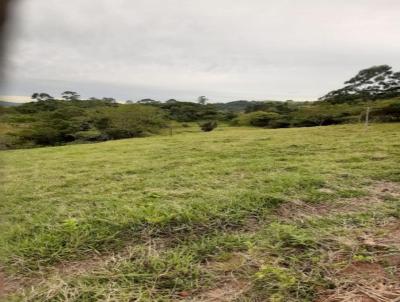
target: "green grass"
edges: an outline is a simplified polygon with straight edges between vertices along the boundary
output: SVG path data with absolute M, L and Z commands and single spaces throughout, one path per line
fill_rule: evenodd
M 60 262 L 83 261 L 97 254 L 122 254 L 111 261 L 102 261 L 95 270 L 72 276 L 63 275 L 13 298 L 35 301 L 169 301 L 177 298 L 182 291 L 196 292 L 221 280 L 223 273 L 206 268 L 206 261 L 218 261 L 238 252 L 247 252 L 259 264 L 241 267 L 238 274 L 251 281 L 253 296 L 243 295 L 243 301 L 291 301 L 292 297 L 302 297 L 292 301 L 311 301 L 317 287 L 330 287 L 317 269 L 306 277 L 300 273 L 299 260 L 315 266 L 325 257 L 318 240 L 325 240 L 334 232 L 346 232 L 349 223 L 360 229 L 377 225 L 376 215 L 381 214 L 381 221 L 395 216 L 397 200 L 378 209 L 375 216 L 355 212 L 351 218 L 316 219 L 305 224 L 282 222 L 275 212 L 276 208 L 292 200 L 299 200 L 311 204 L 331 203 L 341 198 L 350 198 L 367 194 L 364 188 L 378 180 L 400 182 L 400 124 L 375 124 L 366 131 L 359 125 L 271 130 L 222 127 L 211 133 L 202 133 L 193 129 L 174 135 L 105 142 L 96 144 L 8 151 L 1 151 L 0 260 L 5 274 L 19 278 L 34 278 L 54 269 Z M 161 241 L 161 247 L 150 250 L 148 242 Z M 284 258 L 293 253 L 299 254 L 296 259 Z

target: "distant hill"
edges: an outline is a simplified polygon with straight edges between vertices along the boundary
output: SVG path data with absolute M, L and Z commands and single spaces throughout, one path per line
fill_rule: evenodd
M 21 103 L 10 102 L 6 101 L 1 101 L 0 99 L 0 107 L 12 107 L 21 105 Z

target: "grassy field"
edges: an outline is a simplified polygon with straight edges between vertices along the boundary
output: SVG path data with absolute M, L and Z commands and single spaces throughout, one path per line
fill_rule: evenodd
M 4 301 L 324 301 L 343 301 L 347 298 L 374 298 L 378 301 L 393 301 L 400 296 L 400 133 L 400 124 L 375 124 L 366 130 L 360 125 L 270 130 L 222 127 L 211 133 L 190 132 L 174 135 L 114 141 L 104 143 L 1 152 L 0 255 L 0 294 Z

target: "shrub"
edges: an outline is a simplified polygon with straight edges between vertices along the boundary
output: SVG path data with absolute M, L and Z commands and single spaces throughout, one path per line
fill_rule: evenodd
M 17 136 L 10 134 L 7 133 L 0 136 L 0 150 L 4 150 L 12 148 L 17 146 L 20 144 L 19 139 Z
M 103 110 L 95 116 L 95 125 L 100 131 L 111 139 L 116 139 L 136 137 L 145 136 L 149 134 L 156 133 L 162 128 L 166 126 L 166 121 L 163 112 L 158 108 L 152 106 L 132 104 L 118 107 L 116 108 L 108 108 Z
M 90 130 L 88 131 L 80 131 L 76 133 L 75 134 L 75 139 L 81 141 L 91 141 L 93 142 L 98 141 L 102 141 L 107 140 L 108 137 L 97 130 Z
M 272 126 L 273 122 L 278 120 L 282 118 L 282 115 L 279 114 L 275 112 L 270 112 L 256 111 L 251 113 L 243 114 L 237 118 L 239 119 L 234 120 L 234 124 L 236 123 L 237 125 L 242 126 L 266 127 Z
M 207 121 L 209 122 L 204 122 L 200 124 L 199 125 L 202 131 L 206 132 L 210 132 L 216 128 L 217 126 L 217 122 L 215 121 Z
M 20 132 L 18 135 L 21 139 L 23 142 L 27 142 L 31 141 L 38 145 L 54 145 L 60 142 L 62 142 L 62 137 L 61 132 L 57 130 L 50 127 L 42 126 L 44 125 L 41 125 L 37 126 L 32 129 L 28 129 Z
M 289 118 L 287 117 L 283 118 L 282 118 L 270 121 L 269 126 L 271 128 L 289 128 L 291 126 L 291 122 Z
M 400 121 L 400 102 L 396 103 L 392 103 L 384 107 L 380 108 L 373 109 L 371 113 L 371 117 L 376 121 L 385 122 L 396 122 Z

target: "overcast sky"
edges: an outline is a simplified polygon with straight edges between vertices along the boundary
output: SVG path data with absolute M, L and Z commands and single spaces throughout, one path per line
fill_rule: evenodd
M 0 95 L 30 95 L 34 92 L 48 92 L 56 96 L 67 89 L 77 91 L 85 97 L 114 97 L 120 100 L 137 100 L 142 98 L 194 100 L 200 95 L 205 95 L 213 101 L 229 101 L 243 99 L 256 100 L 275 99 L 314 100 L 333 89 L 342 87 L 342 83 L 360 70 L 375 65 L 388 64 L 400 71 L 400 0 L 183 0 L 19 0 L 12 11 L 13 22 L 10 29 L 5 60 L 6 85 L 1 86 Z

